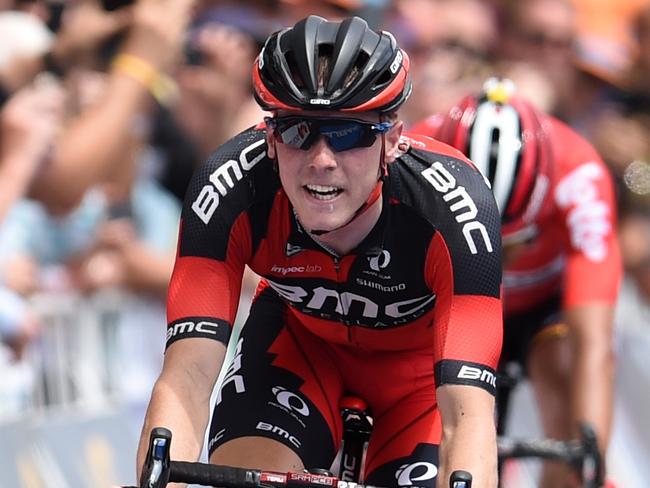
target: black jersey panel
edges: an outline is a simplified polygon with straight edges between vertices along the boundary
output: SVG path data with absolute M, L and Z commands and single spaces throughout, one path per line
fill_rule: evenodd
M 179 251 L 181 256 L 198 256 L 224 260 L 232 227 L 238 216 L 252 208 L 257 208 L 251 219 L 254 247 L 258 244 L 266 230 L 261 202 L 270 201 L 279 187 L 279 179 L 271 161 L 267 156 L 264 131 L 251 129 L 234 137 L 219 148 L 195 173 L 186 194 L 182 214 L 183 223 Z
M 480 295 L 499 297 L 501 280 L 501 249 L 500 216 L 492 193 L 481 174 L 469 164 L 448 155 L 412 149 L 395 163 L 390 165 L 391 188 L 397 193 L 396 198 L 413 207 L 425 217 L 440 233 L 445 241 L 451 257 L 454 279 L 454 293 L 458 295 Z

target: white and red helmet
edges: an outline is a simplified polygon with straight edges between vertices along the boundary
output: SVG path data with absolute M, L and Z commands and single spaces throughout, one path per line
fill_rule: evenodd
M 508 80 L 500 80 L 492 78 L 486 82 L 482 94 L 466 96 L 445 115 L 437 131 L 436 138 L 456 148 L 465 154 L 483 174 L 490 184 L 501 214 L 503 241 L 525 239 L 538 221 L 544 217 L 549 206 L 553 156 L 549 140 L 551 124 L 547 117 L 529 102 L 515 94 L 514 84 Z

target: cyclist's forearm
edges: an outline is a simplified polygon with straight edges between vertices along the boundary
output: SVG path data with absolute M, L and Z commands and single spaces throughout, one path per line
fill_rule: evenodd
M 601 451 L 605 451 L 610 437 L 612 417 L 614 366 L 611 332 L 612 325 L 611 311 L 606 308 L 587 307 L 568 312 L 568 320 L 572 334 L 573 359 L 572 369 L 574 373 L 572 380 L 572 417 L 575 422 L 576 436 L 578 423 L 586 421 L 595 429 Z
M 167 349 L 163 370 L 159 379 L 155 383 L 145 418 L 137 455 L 136 467 L 138 479 L 145 459 L 151 430 L 156 427 L 166 427 L 172 432 L 171 455 L 173 460 L 196 461 L 199 457 L 209 416 L 210 397 L 223 362 L 226 350 L 225 345 L 211 340 L 201 339 L 184 339 L 176 342 Z
M 200 399 L 194 397 L 189 389 L 175 387 L 168 384 L 162 379 L 155 384 L 143 426 L 137 456 L 137 477 L 139 478 L 148 447 L 149 434 L 154 427 L 166 427 L 172 432 L 171 455 L 173 460 L 195 461 L 199 459 L 209 415 L 209 397 Z
M 472 386 L 454 385 L 444 385 L 436 390 L 442 420 L 443 436 L 439 453 L 439 474 L 437 480 L 437 488 L 448 488 L 450 474 L 457 469 L 470 472 L 473 477 L 473 488 L 497 488 L 497 459 L 496 428 L 494 420 L 494 397 L 484 390 Z
M 477 418 L 473 419 L 464 419 L 462 423 L 453 429 L 445 429 L 440 449 L 440 469 L 437 482 L 437 488 L 448 488 L 450 474 L 456 470 L 464 470 L 470 472 L 473 477 L 472 488 L 495 488 L 497 484 L 497 466 L 496 433 L 493 419 Z

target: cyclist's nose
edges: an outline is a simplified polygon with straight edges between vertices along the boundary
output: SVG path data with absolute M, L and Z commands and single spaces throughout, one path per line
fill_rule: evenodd
M 335 168 L 337 164 L 335 153 L 329 145 L 324 137 L 320 136 L 309 150 L 310 165 L 317 169 L 323 169 L 330 170 Z

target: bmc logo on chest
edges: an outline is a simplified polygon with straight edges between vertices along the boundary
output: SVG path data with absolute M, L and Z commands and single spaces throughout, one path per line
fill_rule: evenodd
M 493 248 L 486 229 L 484 225 L 476 219 L 478 212 L 476 204 L 463 186 L 457 186 L 456 180 L 450 172 L 439 162 L 435 162 L 421 173 L 424 178 L 439 192 L 443 194 L 443 200 L 448 203 L 449 208 L 454 215 L 457 222 L 463 224 L 462 231 L 463 235 L 472 254 L 477 254 L 478 252 L 472 233 L 477 231 L 480 235 L 488 253 L 493 252 Z
M 207 225 L 215 212 L 219 205 L 220 197 L 225 197 L 230 189 L 234 188 L 235 184 L 242 179 L 244 173 L 249 171 L 266 156 L 266 152 L 261 153 L 250 160 L 248 158 L 249 153 L 266 142 L 262 139 L 245 148 L 240 154 L 239 161 L 232 159 L 218 167 L 209 177 L 210 184 L 206 184 L 201 190 L 199 194 L 192 204 L 191 208 L 200 219 Z

